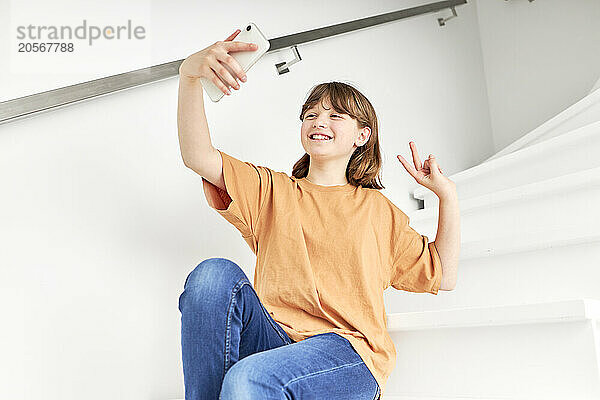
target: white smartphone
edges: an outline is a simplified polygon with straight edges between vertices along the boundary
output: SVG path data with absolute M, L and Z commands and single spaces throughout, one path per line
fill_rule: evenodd
M 229 53 L 240 65 L 245 73 L 270 49 L 270 43 L 254 23 L 249 22 L 233 40 L 248 43 L 254 43 L 259 47 L 255 50 L 234 52 Z M 222 90 L 211 81 L 205 78 L 200 78 L 201 83 L 206 92 L 213 102 L 217 102 L 225 95 Z M 231 74 L 235 79 L 238 75 L 225 63 L 221 63 Z

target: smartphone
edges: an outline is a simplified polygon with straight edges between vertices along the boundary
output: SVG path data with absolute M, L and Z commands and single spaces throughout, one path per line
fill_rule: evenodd
M 231 52 L 230 54 L 240 65 L 245 73 L 270 49 L 270 43 L 255 24 L 250 22 L 241 31 L 233 40 L 248 43 L 254 43 L 259 47 L 255 50 Z M 219 87 L 215 85 L 212 81 L 205 78 L 199 78 L 204 89 L 213 102 L 217 102 L 225 95 Z M 221 63 L 231 74 L 235 79 L 238 75 L 225 63 Z

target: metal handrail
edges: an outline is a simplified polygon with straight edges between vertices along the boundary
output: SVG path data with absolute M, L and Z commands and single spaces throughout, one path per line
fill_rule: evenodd
M 0 124 L 9 122 L 35 114 L 55 109 L 81 101 L 142 85 L 163 80 L 178 75 L 180 65 L 184 59 L 178 60 L 72 85 L 6 101 L 0 102 Z M 446 18 L 438 18 L 438 24 L 443 27 L 446 21 L 456 16 L 455 6 L 466 4 L 468 0 L 449 0 L 419 6 L 319 28 L 275 38 L 269 40 L 270 46 L 268 53 L 282 49 L 292 47 L 298 58 L 291 62 L 277 64 L 277 72 L 281 74 L 289 71 L 286 67 L 299 60 L 299 55 L 295 46 L 301 44 L 398 20 L 429 13 L 435 12 L 448 8 L 452 9 L 453 16 Z

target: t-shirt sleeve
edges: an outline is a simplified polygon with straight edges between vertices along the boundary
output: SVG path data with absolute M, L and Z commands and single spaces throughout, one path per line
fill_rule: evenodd
M 244 162 L 219 150 L 223 163 L 223 173 L 226 190 L 221 189 L 202 177 L 204 193 L 210 207 L 214 209 L 228 221 L 237 228 L 253 250 L 256 251 L 256 240 L 261 210 L 266 198 L 272 194 L 272 172 L 269 168 L 255 165 L 249 162 Z
M 426 292 L 438 295 L 437 294 L 441 285 L 442 271 L 441 261 L 434 242 L 430 243 L 428 237 L 420 234 L 409 226 L 409 217 L 397 208 L 397 214 L 395 220 L 400 226 L 394 227 L 394 233 L 392 263 L 390 284 L 396 289 L 421 293 Z

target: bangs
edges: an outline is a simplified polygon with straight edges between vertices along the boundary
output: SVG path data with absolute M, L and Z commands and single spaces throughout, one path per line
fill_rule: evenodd
M 311 96 L 306 101 L 302 108 L 300 119 L 302 121 L 306 111 L 319 103 L 325 108 L 323 102 L 328 99 L 333 109 L 337 112 L 346 114 L 355 119 L 363 119 L 359 116 L 364 115 L 359 106 L 358 100 L 353 92 L 345 87 L 334 83 L 320 85 L 320 87 L 316 87 Z

